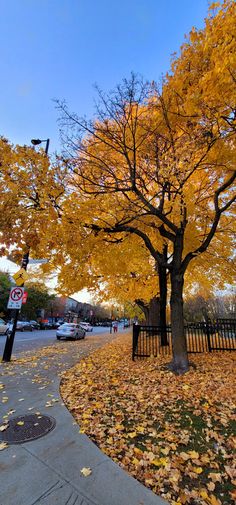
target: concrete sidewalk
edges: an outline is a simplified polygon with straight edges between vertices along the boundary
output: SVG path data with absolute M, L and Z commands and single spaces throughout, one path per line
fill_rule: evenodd
M 0 505 L 137 505 L 163 505 L 167 503 L 155 495 L 130 476 L 97 448 L 86 435 L 79 433 L 79 427 L 63 403 L 59 395 L 60 373 L 72 366 L 85 355 L 111 340 L 111 336 L 100 336 L 89 344 L 89 337 L 86 341 L 68 342 L 62 347 L 66 352 L 54 354 L 49 351 L 36 361 L 30 360 L 26 363 L 19 364 L 13 362 L 9 364 L 1 363 L 0 368 L 1 373 L 0 382 L 5 386 L 0 392 L 1 417 L 0 424 L 7 420 L 3 417 L 12 409 L 16 411 L 8 415 L 8 419 L 18 416 L 36 413 L 53 417 L 56 421 L 56 426 L 50 433 L 30 442 L 10 446 L 0 452 L 0 471 L 1 475 L 0 496 Z M 87 478 L 80 473 L 83 467 L 91 467 L 92 473 Z

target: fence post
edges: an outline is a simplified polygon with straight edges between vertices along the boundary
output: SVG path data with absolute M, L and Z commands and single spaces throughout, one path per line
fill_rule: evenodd
M 134 362 L 136 348 L 138 343 L 138 338 L 140 329 L 140 325 L 133 324 L 133 331 L 132 348 L 132 359 Z
M 210 330 L 209 323 L 207 320 L 206 325 L 206 329 L 207 339 L 209 352 L 213 351 L 212 350 L 211 345 L 210 334 Z
M 167 331 L 167 326 L 165 325 L 166 326 L 162 326 L 160 327 L 161 339 L 161 346 L 168 346 Z

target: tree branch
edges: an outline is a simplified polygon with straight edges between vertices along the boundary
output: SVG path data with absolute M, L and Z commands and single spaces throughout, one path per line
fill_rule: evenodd
M 222 213 L 226 211 L 232 204 L 236 199 L 236 195 L 233 196 L 223 207 L 219 208 L 219 197 L 222 192 L 228 188 L 229 188 L 236 178 L 236 171 L 234 171 L 231 177 L 215 191 L 214 199 L 215 213 L 214 219 L 210 230 L 202 244 L 197 248 L 193 251 L 187 254 L 183 261 L 181 265 L 181 271 L 184 273 L 190 261 L 196 256 L 206 251 L 214 236 L 216 232 L 218 224 L 220 220 Z

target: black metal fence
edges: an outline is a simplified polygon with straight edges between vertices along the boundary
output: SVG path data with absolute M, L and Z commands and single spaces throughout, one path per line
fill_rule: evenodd
M 188 353 L 197 353 L 217 351 L 231 351 L 236 350 L 236 320 L 218 320 L 215 322 L 209 322 L 189 323 L 184 326 Z M 171 326 L 167 326 L 164 329 L 159 326 L 151 326 L 133 325 L 133 332 L 132 359 L 138 358 L 153 357 L 160 355 L 170 355 L 172 352 L 172 343 Z M 166 342 L 163 346 L 163 334 L 166 334 Z

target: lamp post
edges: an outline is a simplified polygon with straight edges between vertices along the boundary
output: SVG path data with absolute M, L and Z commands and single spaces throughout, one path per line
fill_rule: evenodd
M 31 139 L 31 143 L 35 146 L 36 145 L 38 145 L 44 142 L 46 142 L 45 152 L 47 156 L 48 153 L 50 139 L 44 139 L 46 140 L 38 139 Z
M 14 342 L 15 335 L 17 324 L 18 318 L 20 311 L 20 309 L 16 309 L 13 324 L 12 330 L 8 333 L 6 340 L 2 361 L 5 362 L 9 362 L 11 359 L 12 350 Z M 48 156 L 48 152 L 50 139 L 43 140 L 37 139 L 32 139 L 31 142 L 33 145 L 37 145 L 43 143 L 41 142 L 46 142 L 45 153 Z M 27 268 L 29 260 L 29 254 L 30 250 L 28 247 L 28 251 L 23 255 L 21 266 L 26 272 Z M 24 285 L 23 283 L 22 288 Z
M 2 360 L 4 362 L 9 362 L 11 359 L 12 350 L 14 342 L 15 335 L 17 324 L 18 318 L 20 311 L 20 309 L 14 309 L 15 313 L 13 321 L 13 325 L 11 331 L 8 331 L 4 350 Z M 21 265 L 21 269 L 27 270 L 27 267 L 29 259 L 29 249 L 23 256 Z M 24 284 L 22 284 L 23 288 Z

